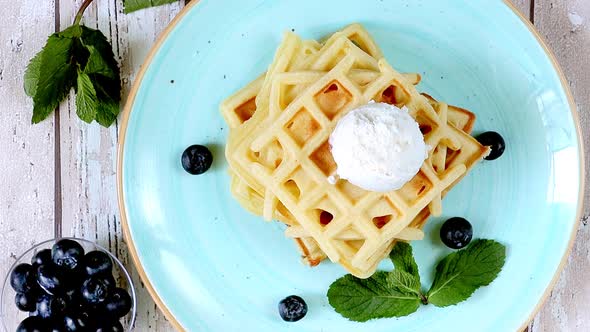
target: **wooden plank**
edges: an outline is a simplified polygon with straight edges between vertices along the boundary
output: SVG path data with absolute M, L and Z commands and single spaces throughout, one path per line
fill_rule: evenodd
M 588 53 L 590 46 L 590 2 L 577 0 L 564 0 L 560 1 L 536 1 L 534 13 L 536 27 L 555 53 L 564 71 L 575 98 L 580 114 L 580 119 L 584 133 L 590 133 L 590 63 Z M 590 258 L 588 246 L 590 239 L 590 226 L 587 226 L 590 213 L 590 208 L 586 205 L 574 248 L 566 266 L 550 298 L 533 323 L 533 332 L 549 331 L 590 331 L 590 317 L 587 313 L 586 304 L 590 303 L 590 284 L 586 278 L 590 273 Z M 587 134 L 585 140 L 586 156 L 590 156 L 590 145 Z M 586 190 L 585 195 L 586 203 L 590 202 L 590 191 Z
M 157 308 L 142 284 L 128 254 L 122 235 L 116 198 L 116 156 L 118 127 L 114 125 L 108 129 L 102 128 L 96 123 L 88 125 L 80 121 L 75 114 L 75 100 L 71 99 L 60 108 L 61 116 L 61 147 L 63 220 L 62 225 L 63 234 L 89 238 L 107 247 L 121 259 L 130 270 L 134 280 L 138 297 L 137 331 L 172 331 L 171 326 Z M 120 63 L 125 97 L 128 93 L 134 77 L 148 52 L 160 33 L 177 13 L 182 6 L 181 2 L 170 5 L 145 10 L 127 15 L 123 14 L 122 0 L 101 0 L 93 3 L 86 13 L 83 22 L 90 27 L 100 29 L 112 42 L 115 53 Z M 61 1 L 60 5 L 61 23 L 63 28 L 71 23 L 81 1 Z
M 513 4 L 520 12 L 522 14 L 527 18 L 530 20 L 531 18 L 531 1 L 533 0 L 510 0 Z
M 52 117 L 38 125 L 31 125 L 32 101 L 23 91 L 23 73 L 29 61 L 43 46 L 48 36 L 55 28 L 53 1 L 24 0 L 20 1 L 0 0 L 0 7 L 4 13 L 0 35 L 0 138 L 2 149 L 0 156 L 0 277 L 4 277 L 17 257 L 34 244 L 53 237 L 54 224 L 54 122 Z M 8 317 L 7 326 L 17 326 L 16 317 Z

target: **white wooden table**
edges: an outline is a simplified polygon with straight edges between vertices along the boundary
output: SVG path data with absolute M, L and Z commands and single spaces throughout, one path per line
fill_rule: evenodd
M 133 268 L 122 238 L 119 213 L 116 202 L 115 173 L 118 127 L 102 128 L 95 124 L 87 125 L 76 117 L 74 99 L 69 98 L 51 118 L 38 125 L 31 125 L 32 100 L 24 95 L 22 76 L 29 59 L 43 46 L 48 35 L 70 24 L 82 0 L 0 0 L 2 14 L 0 24 L 0 276 L 4 276 L 16 257 L 34 243 L 56 236 L 75 236 L 95 240 L 115 253 L 130 268 L 139 298 L 136 331 L 171 331 L 172 327 L 154 304 Z M 584 134 L 590 131 L 590 0 L 517 0 L 515 4 L 534 24 L 555 52 L 565 72 L 579 108 Z M 85 25 L 101 29 L 111 41 L 122 68 L 123 87 L 126 94 L 144 58 L 159 34 L 184 5 L 184 1 L 127 15 L 123 14 L 122 0 L 96 0 L 84 16 Z M 590 229 L 587 225 L 590 209 L 586 206 L 573 252 L 561 277 L 550 297 L 529 327 L 528 331 L 590 331 L 590 316 L 587 307 L 590 302 L 590 256 L 589 251 Z M 588 139 L 586 134 L 586 153 L 590 157 Z M 586 191 L 586 202 L 590 192 Z

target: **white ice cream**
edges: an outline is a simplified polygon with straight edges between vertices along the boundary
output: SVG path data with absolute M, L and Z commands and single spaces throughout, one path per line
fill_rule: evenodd
M 353 110 L 340 119 L 330 137 L 331 152 L 337 165 L 337 172 L 336 177 L 347 180 L 353 184 L 366 190 L 384 192 L 399 189 L 416 175 L 427 156 L 429 148 L 425 143 L 418 124 L 408 113 L 406 108 L 401 109 L 388 104 L 372 102 Z

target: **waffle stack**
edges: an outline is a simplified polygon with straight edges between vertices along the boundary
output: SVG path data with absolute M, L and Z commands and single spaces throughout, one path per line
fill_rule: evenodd
M 288 225 L 286 236 L 294 239 L 308 265 L 316 265 L 326 257 L 340 264 L 355 276 L 365 278 L 373 274 L 379 262 L 388 255 L 396 240 L 417 240 L 424 236 L 421 228 L 431 214 L 438 215 L 442 212 L 441 198 L 479 161 L 490 152 L 469 135 L 475 120 L 474 114 L 466 110 L 448 105 L 418 92 L 414 85 L 420 82 L 419 74 L 400 74 L 388 64 L 377 45 L 362 26 L 354 24 L 332 35 L 322 44 L 315 41 L 304 41 L 291 32 L 286 34 L 266 74 L 254 81 L 222 103 L 221 111 L 231 129 L 226 147 L 226 155 L 230 168 L 232 193 L 243 207 L 267 220 L 276 219 Z M 335 173 L 336 165 L 331 154 L 328 139 L 338 120 L 349 111 L 372 100 L 406 107 L 419 124 L 426 142 L 432 149 L 417 175 L 401 189 L 385 193 L 366 191 L 342 179 L 332 186 L 326 178 Z

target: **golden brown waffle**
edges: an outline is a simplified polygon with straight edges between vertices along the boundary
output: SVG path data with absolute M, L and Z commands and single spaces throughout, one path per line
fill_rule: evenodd
M 252 116 L 256 109 L 256 100 L 268 74 L 265 74 L 249 84 L 244 88 L 229 98 L 222 104 L 221 109 L 223 115 L 232 130 L 238 127 Z M 303 58 L 309 58 L 315 54 L 320 47 L 312 41 L 304 41 L 301 49 L 297 46 L 298 40 L 289 34 L 277 53 L 277 60 L 269 67 L 276 72 L 304 66 L 301 62 Z M 370 54 L 376 57 L 381 57 L 381 52 L 364 28 L 357 24 L 353 24 L 342 31 L 332 36 L 326 43 L 327 47 L 332 47 L 339 42 L 338 38 L 344 37 Z M 263 202 L 264 192 L 258 192 L 247 184 L 241 177 L 235 176 L 230 169 L 230 176 L 232 176 L 232 191 L 237 200 L 249 211 L 256 214 L 262 214 L 262 204 L 256 204 Z M 303 255 L 305 262 L 312 266 L 317 264 L 326 257 L 311 237 L 294 239 Z M 375 79 L 378 73 L 374 71 L 364 69 L 354 69 L 351 74 L 352 79 L 360 85 L 364 85 Z M 285 209 L 279 207 L 273 212 L 273 217 L 291 226 L 298 226 L 292 215 L 289 220 L 285 215 Z M 414 229 L 407 232 L 401 231 L 399 237 L 406 240 L 422 239 L 423 233 Z M 413 84 L 418 84 L 421 78 L 419 74 L 404 74 L 405 78 Z M 297 227 L 288 229 L 295 233 Z M 262 186 L 258 186 L 258 190 L 264 190 Z
M 446 123 L 450 112 L 447 106 L 421 96 L 403 76 L 395 71 L 383 60 L 378 62 L 361 49 L 347 37 L 329 38 L 324 46 L 306 66 L 314 71 L 289 71 L 297 66 L 297 41 L 292 45 L 283 45 L 264 80 L 260 79 L 251 84 L 237 99 L 243 102 L 232 107 L 237 110 L 247 101 L 257 100 L 249 112 L 236 111 L 229 125 L 240 130 L 232 131 L 227 153 L 231 168 L 237 175 L 232 182 L 232 190 L 240 196 L 239 201 L 252 212 L 259 213 L 260 204 L 267 219 L 274 216 L 292 226 L 287 230 L 302 241 L 310 240 L 299 246 L 309 251 L 309 255 L 321 257 L 324 250 L 333 261 L 338 261 L 356 276 L 365 277 L 371 274 L 380 260 L 387 255 L 395 239 L 411 225 L 421 226 L 429 213 L 427 206 L 455 183 L 482 155 L 482 147 L 466 133 Z M 365 103 L 371 99 L 408 107 L 425 132 L 425 141 L 435 148 L 417 176 L 400 190 L 384 194 L 367 192 L 344 181 L 332 186 L 327 184 L 325 177 L 333 172 L 335 166 L 327 145 L 327 139 L 337 120 L 350 109 Z M 354 79 L 355 71 L 379 73 L 361 84 Z M 268 100 L 260 98 L 268 80 Z M 456 121 L 464 121 L 466 126 L 473 126 L 468 117 Z M 231 118 L 231 112 L 224 112 L 225 119 Z M 295 225 L 291 220 L 297 220 L 300 225 Z M 447 153 L 448 148 L 457 152 Z
M 331 157 L 327 141 L 330 133 L 340 116 L 353 108 L 373 100 L 381 101 L 394 94 L 390 90 L 405 92 L 396 103 L 399 107 L 407 106 L 420 124 L 431 127 L 425 137 L 427 144 L 435 147 L 442 140 L 457 151 L 460 147 L 460 140 L 451 133 L 446 123 L 441 123 L 432 107 L 403 77 L 381 60 L 379 64 L 380 76 L 366 87 L 357 86 L 347 75 L 356 64 L 372 69 L 376 66 L 355 44 L 345 46 L 346 55 L 335 54 L 341 59 L 332 70 L 318 80 L 315 74 L 297 72 L 276 74 L 270 95 L 268 115 L 256 122 L 251 122 L 265 110 L 258 110 L 248 123 L 258 129 L 241 137 L 237 149 L 227 155 L 233 169 L 237 163 L 265 186 L 265 215 L 272 217 L 272 211 L 279 209 L 279 202 L 286 207 L 299 223 L 318 243 L 331 260 L 340 263 L 357 276 L 366 277 L 373 273 L 377 264 L 385 255 L 396 235 L 406 228 L 424 207 L 465 172 L 465 165 L 458 165 L 438 175 L 427 161 L 417 176 L 400 190 L 384 194 L 365 191 L 344 181 L 334 186 L 328 185 L 325 178 L 335 172 L 335 164 Z M 293 101 L 285 102 L 282 98 L 283 85 L 303 84 L 315 82 Z M 333 61 L 329 57 L 319 57 L 324 64 Z M 315 64 L 316 68 L 323 69 L 321 64 Z
M 260 77 L 226 100 L 223 114 L 232 131 L 252 116 L 256 110 L 255 99 L 265 77 Z M 307 265 L 314 266 L 318 264 L 326 257 L 317 244 L 310 236 L 304 236 L 304 231 L 290 213 L 284 207 L 274 211 L 274 218 L 290 226 L 286 232 L 286 236 L 293 238 L 302 255 L 303 260 Z M 258 193 L 230 169 L 229 173 L 231 178 L 231 190 L 233 195 L 244 208 L 255 215 L 263 215 L 264 193 Z M 462 121 L 470 126 L 465 127 L 461 124 L 460 128 L 466 129 L 471 127 L 475 118 L 460 112 L 456 112 L 454 107 L 449 106 L 449 122 L 453 121 L 459 125 Z M 358 72 L 352 74 L 354 80 L 359 84 L 365 84 L 376 77 L 377 73 L 373 72 Z M 405 240 L 415 240 L 423 238 L 423 234 L 407 228 L 399 234 L 398 239 Z M 418 73 L 403 74 L 412 85 L 418 85 L 421 79 Z M 242 109 L 252 107 L 247 113 Z M 471 114 L 470 112 L 461 110 Z

